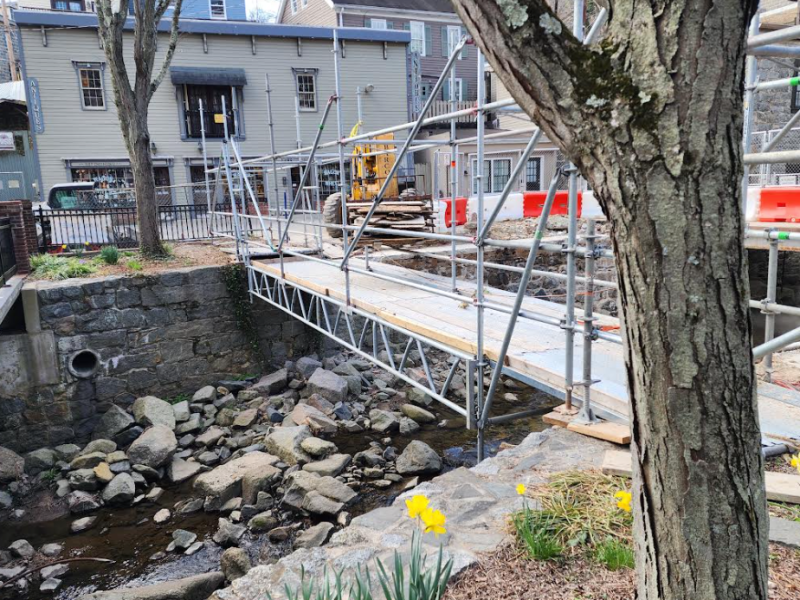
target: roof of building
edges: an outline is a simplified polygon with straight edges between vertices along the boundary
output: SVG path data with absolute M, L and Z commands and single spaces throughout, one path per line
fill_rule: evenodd
M 333 39 L 333 28 L 239 21 L 222 21 L 214 20 L 180 19 L 180 33 L 289 38 L 320 39 Z M 72 13 L 63 11 L 17 10 L 13 13 L 17 26 L 79 28 L 97 28 L 97 18 L 95 14 L 87 13 Z M 366 29 L 362 28 L 338 28 L 338 36 L 342 40 L 411 43 L 410 33 L 403 31 Z M 169 32 L 172 19 L 162 19 L 159 25 L 159 31 Z M 125 28 L 133 29 L 133 18 L 129 18 Z
M 412 10 L 428 12 L 455 13 L 454 9 L 450 0 L 331 0 L 335 5 L 344 6 L 350 6 L 362 8 L 368 7 L 386 9 Z

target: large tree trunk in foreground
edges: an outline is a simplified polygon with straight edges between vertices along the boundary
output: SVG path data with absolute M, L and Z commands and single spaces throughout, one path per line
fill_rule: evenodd
M 513 97 L 577 166 L 592 187 L 609 219 L 618 271 L 632 420 L 634 465 L 634 527 L 639 598 L 648 600 L 767 599 L 767 516 L 751 350 L 748 277 L 740 202 L 742 170 L 742 101 L 746 30 L 756 2 L 737 0 L 663 0 L 659 2 L 613 0 L 603 43 L 583 48 L 540 0 L 453 0 L 458 12 Z

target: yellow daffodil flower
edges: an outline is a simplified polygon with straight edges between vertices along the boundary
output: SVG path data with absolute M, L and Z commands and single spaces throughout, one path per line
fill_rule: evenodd
M 423 495 L 414 495 L 412 498 L 405 501 L 408 509 L 408 514 L 411 519 L 416 519 L 422 516 L 423 512 L 428 508 L 429 502 L 428 498 Z
M 428 508 L 421 515 L 422 520 L 425 525 L 424 533 L 433 532 L 436 537 L 447 532 L 444 526 L 446 518 L 441 511 Z
M 527 489 L 525 485 L 521 483 L 516 486 L 516 490 L 518 494 L 519 495 L 523 495 L 526 493 Z
M 797 455 L 792 457 L 791 462 L 791 466 L 797 469 L 798 473 L 800 473 L 800 451 Z
M 631 508 L 632 494 L 626 491 L 618 491 L 614 496 L 615 499 L 617 499 L 617 507 L 627 512 L 631 512 Z

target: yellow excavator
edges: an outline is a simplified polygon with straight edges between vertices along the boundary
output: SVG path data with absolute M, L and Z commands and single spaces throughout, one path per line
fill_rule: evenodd
M 347 224 L 360 225 L 387 178 L 395 163 L 395 153 L 385 151 L 395 149 L 394 135 L 390 133 L 374 137 L 387 143 L 370 142 L 356 145 L 353 150 L 351 164 L 352 186 L 347 205 Z M 385 228 L 408 229 L 418 229 L 433 228 L 433 212 L 430 196 L 419 195 L 414 187 L 414 179 L 410 178 L 408 183 L 404 183 L 401 191 L 401 183 L 396 176 L 391 180 L 381 203 L 370 222 L 371 226 Z M 327 225 L 342 225 L 341 193 L 337 192 L 327 197 L 323 207 L 323 223 Z M 342 237 L 342 230 L 336 227 L 327 227 L 330 236 L 335 238 Z M 350 137 L 357 136 L 361 123 L 359 122 L 351 130 Z

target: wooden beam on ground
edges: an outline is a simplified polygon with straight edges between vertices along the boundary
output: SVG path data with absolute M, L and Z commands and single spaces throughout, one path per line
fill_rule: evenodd
M 567 428 L 569 430 L 591 437 L 623 445 L 629 444 L 631 439 L 630 428 L 626 425 L 603 421 L 592 424 L 577 423 L 573 421 L 578 411 L 576 409 L 570 414 L 565 411 L 564 405 L 558 407 L 551 412 L 543 416 L 543 421 L 548 424 L 555 426 Z
M 766 471 L 765 478 L 767 499 L 777 501 L 794 504 L 800 504 L 800 475 Z M 618 476 L 630 477 L 632 473 L 632 458 L 629 452 L 614 450 L 608 450 L 605 454 L 602 466 L 602 473 Z

